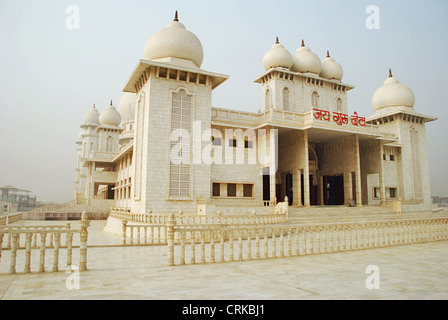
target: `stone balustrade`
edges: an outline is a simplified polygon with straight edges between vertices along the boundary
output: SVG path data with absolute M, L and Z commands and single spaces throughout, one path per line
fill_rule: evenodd
M 169 266 L 187 264 L 225 262 L 261 259 L 279 258 L 289 256 L 295 256 L 366 249 L 443 240 L 448 240 L 448 218 L 418 219 L 408 220 L 355 223 L 300 225 L 229 226 L 222 225 L 211 228 L 185 225 L 178 226 L 174 215 L 170 215 L 167 225 L 168 262 Z
M 122 245 L 157 245 L 161 244 L 162 245 L 167 244 L 167 239 L 166 232 L 167 228 L 165 223 L 161 224 L 128 224 L 128 220 L 122 220 Z
M 79 204 L 81 204 L 81 202 L 76 199 L 74 199 L 67 202 L 60 204 L 47 204 L 40 207 L 38 207 L 32 210 L 31 212 L 55 212 L 60 211 L 67 208 L 73 207 Z
M 22 218 L 23 214 L 22 212 L 18 212 L 16 213 L 7 213 L 6 215 L 0 216 L 0 225 L 8 225 L 15 222 L 20 221 Z
M 277 213 L 269 214 L 256 214 L 254 210 L 251 215 L 222 215 L 218 209 L 217 214 L 197 215 L 191 215 L 180 212 L 175 216 L 177 224 L 221 224 L 219 223 L 228 224 L 255 224 L 278 223 L 282 223 L 287 221 L 287 214 L 284 212 L 288 210 L 281 208 L 274 211 Z M 148 213 L 137 213 L 131 212 L 125 209 L 112 208 L 110 216 L 116 218 L 130 222 L 135 222 L 151 224 L 167 224 L 169 214 L 153 214 L 150 209 Z
M 45 269 L 45 259 L 51 249 L 53 252 L 53 262 L 51 272 L 59 271 L 59 258 L 61 249 L 66 249 L 66 268 L 70 268 L 72 264 L 73 253 L 72 248 L 80 248 L 79 267 L 79 271 L 83 271 L 87 270 L 87 248 L 88 228 L 90 223 L 87 219 L 87 214 L 83 212 L 80 224 L 80 229 L 72 229 L 69 222 L 64 226 L 59 225 L 43 226 L 0 226 L 0 264 L 2 261 L 2 253 L 10 251 L 9 268 L 9 273 L 12 274 L 16 273 L 17 265 L 17 256 L 20 250 L 25 250 L 25 256 L 23 270 L 24 273 L 32 273 L 31 266 L 32 249 L 36 249 L 40 250 L 37 272 L 51 271 Z M 79 246 L 74 246 L 73 242 L 75 234 L 79 234 Z

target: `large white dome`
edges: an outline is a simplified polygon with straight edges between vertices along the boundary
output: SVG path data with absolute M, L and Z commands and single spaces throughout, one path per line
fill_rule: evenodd
M 112 100 L 111 103 L 104 111 L 102 111 L 99 117 L 99 121 L 102 126 L 119 126 L 121 122 L 121 116 L 120 114 L 112 104 Z
M 191 32 L 187 30 L 183 24 L 178 21 L 177 16 L 177 10 L 175 19 L 164 28 L 153 34 L 147 42 L 144 51 L 144 59 L 151 60 L 171 57 L 189 60 L 195 63 L 199 68 L 203 61 L 203 48 L 199 39 Z
M 136 99 L 136 95 L 133 93 L 124 92 L 121 97 L 120 99 L 119 106 L 119 112 L 121 116 L 121 120 L 125 123 L 125 122 L 132 121 L 134 120 L 135 112 Z
M 277 67 L 281 67 L 289 69 L 291 68 L 294 62 L 291 54 L 285 49 L 283 45 L 279 44 L 278 37 L 275 43 L 265 55 L 263 59 L 263 65 L 266 70 Z
M 307 47 L 304 44 L 302 39 L 302 46 L 297 49 L 293 55 L 293 59 L 294 63 L 292 67 L 292 71 L 304 73 L 313 73 L 319 75 L 321 71 L 322 65 L 320 60 L 318 56 L 314 53 Z
M 91 110 L 84 115 L 84 125 L 98 126 L 100 124 L 99 119 L 100 114 L 99 113 L 97 109 L 95 107 L 95 105 L 94 105 Z
M 405 85 L 401 84 L 390 72 L 389 77 L 385 80 L 384 85 L 377 89 L 374 94 L 372 98 L 372 105 L 375 111 L 384 108 L 389 107 L 402 106 L 409 107 L 413 107 L 415 103 L 415 97 L 413 92 L 410 88 Z
M 320 74 L 321 77 L 332 80 L 336 80 L 341 81 L 343 77 L 343 70 L 340 64 L 336 62 L 335 61 L 334 59 L 330 57 L 328 50 L 327 52 L 327 56 L 323 61 L 321 65 L 322 66 Z

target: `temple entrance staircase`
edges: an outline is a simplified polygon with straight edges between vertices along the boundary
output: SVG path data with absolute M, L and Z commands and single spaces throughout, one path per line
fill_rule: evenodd
M 312 206 L 307 208 L 305 207 L 289 207 L 288 222 L 293 224 L 302 223 L 306 224 L 327 223 L 367 222 L 415 219 L 418 219 L 439 216 L 446 216 L 446 214 L 431 211 L 421 212 L 403 213 L 399 214 L 384 206 L 375 205 L 373 206 L 354 207 L 342 206 Z

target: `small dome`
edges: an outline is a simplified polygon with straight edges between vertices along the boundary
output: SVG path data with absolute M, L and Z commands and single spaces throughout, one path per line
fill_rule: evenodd
M 130 121 L 134 121 L 135 111 L 136 97 L 137 96 L 133 93 L 124 92 L 121 97 L 119 104 L 119 112 L 121 116 L 121 119 L 124 123 Z
M 376 90 L 372 98 L 372 105 L 375 111 L 384 108 L 389 107 L 402 106 L 409 107 L 413 107 L 415 103 L 415 97 L 412 90 L 407 86 L 402 84 L 394 77 L 392 75 L 391 71 L 389 71 L 389 78 L 386 79 L 383 86 L 382 86 Z
M 176 12 L 175 19 L 162 29 L 153 34 L 147 42 L 144 51 L 144 59 L 151 60 L 171 57 L 189 60 L 195 63 L 199 67 L 201 66 L 203 59 L 203 48 L 199 39 L 191 32 L 187 30 L 183 24 L 178 21 L 177 16 L 177 10 Z
M 95 107 L 95 104 L 90 111 L 85 114 L 84 119 L 84 125 L 98 126 L 100 124 L 99 121 L 99 117 L 100 115 L 98 111 Z
M 292 67 L 294 61 L 291 54 L 285 49 L 283 45 L 279 44 L 277 37 L 275 44 L 271 48 L 265 55 L 263 59 L 263 65 L 266 70 L 277 67 L 281 67 L 289 69 Z
M 292 71 L 304 73 L 313 73 L 319 75 L 321 71 L 322 65 L 320 60 L 318 56 L 314 53 L 307 47 L 304 44 L 302 39 L 302 46 L 296 50 L 296 51 L 293 55 L 293 59 L 294 63 L 292 67 Z
M 120 114 L 112 104 L 112 100 L 111 103 L 103 112 L 102 111 L 99 117 L 99 121 L 102 126 L 119 126 L 121 122 L 121 116 Z
M 323 60 L 322 65 L 320 76 L 321 77 L 332 80 L 336 80 L 341 81 L 343 76 L 343 71 L 341 65 L 334 60 L 334 59 L 330 57 L 328 50 L 327 52 L 327 57 Z

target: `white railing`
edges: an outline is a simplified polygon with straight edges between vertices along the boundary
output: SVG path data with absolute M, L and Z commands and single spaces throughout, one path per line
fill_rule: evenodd
M 137 214 L 129 212 L 119 211 L 112 211 L 111 216 L 122 220 L 122 245 L 142 245 L 167 244 L 167 226 L 170 214 Z M 276 214 L 261 214 L 257 215 L 253 211 L 251 215 L 223 215 L 219 213 L 212 215 L 185 215 L 181 213 L 173 216 L 178 226 L 194 226 L 198 228 L 215 228 L 218 226 L 234 226 L 276 224 L 287 222 L 287 214 L 281 207 L 277 207 Z
M 221 214 L 219 210 L 216 214 L 198 215 L 191 215 L 180 212 L 175 217 L 178 224 L 218 224 L 241 225 L 261 224 L 278 223 L 282 223 L 287 221 L 287 216 L 285 206 L 280 206 L 277 204 L 273 214 L 258 214 L 254 211 L 248 215 L 227 215 Z M 136 213 L 126 209 L 113 208 L 109 216 L 130 222 L 135 222 L 151 224 L 166 224 L 168 220 L 169 214 L 154 214 L 150 209 L 148 213 Z
M 40 251 L 37 272 L 45 272 L 45 262 L 48 251 L 53 249 L 53 263 L 51 271 L 55 272 L 59 270 L 59 258 L 61 249 L 66 249 L 66 267 L 70 268 L 72 264 L 72 254 L 74 235 L 79 234 L 79 239 L 80 245 L 78 246 L 80 250 L 79 265 L 79 271 L 83 271 L 87 270 L 87 248 L 88 228 L 90 223 L 87 219 L 87 214 L 83 212 L 80 224 L 80 229 L 71 229 L 70 223 L 64 226 L 57 225 L 27 226 L 0 226 L 0 264 L 2 261 L 2 252 L 10 251 L 9 268 L 8 273 L 12 274 L 16 273 L 17 265 L 17 255 L 20 250 L 25 250 L 25 259 L 23 269 L 24 274 L 32 272 L 31 267 L 31 254 L 33 249 L 37 249 Z
M 201 263 L 208 263 L 277 258 L 283 257 L 346 251 L 437 241 L 448 239 L 448 218 L 425 219 L 361 223 L 273 226 L 216 226 L 212 228 L 193 226 L 177 226 L 173 214 L 167 222 L 168 266 Z
M 22 217 L 23 213 L 21 212 L 17 213 L 8 213 L 5 215 L 0 217 L 0 225 L 6 225 L 22 220 Z
M 40 207 L 36 208 L 29 212 L 56 212 L 67 208 L 77 206 L 75 205 L 79 204 L 77 199 L 76 199 L 60 204 L 50 204 L 44 205 Z

